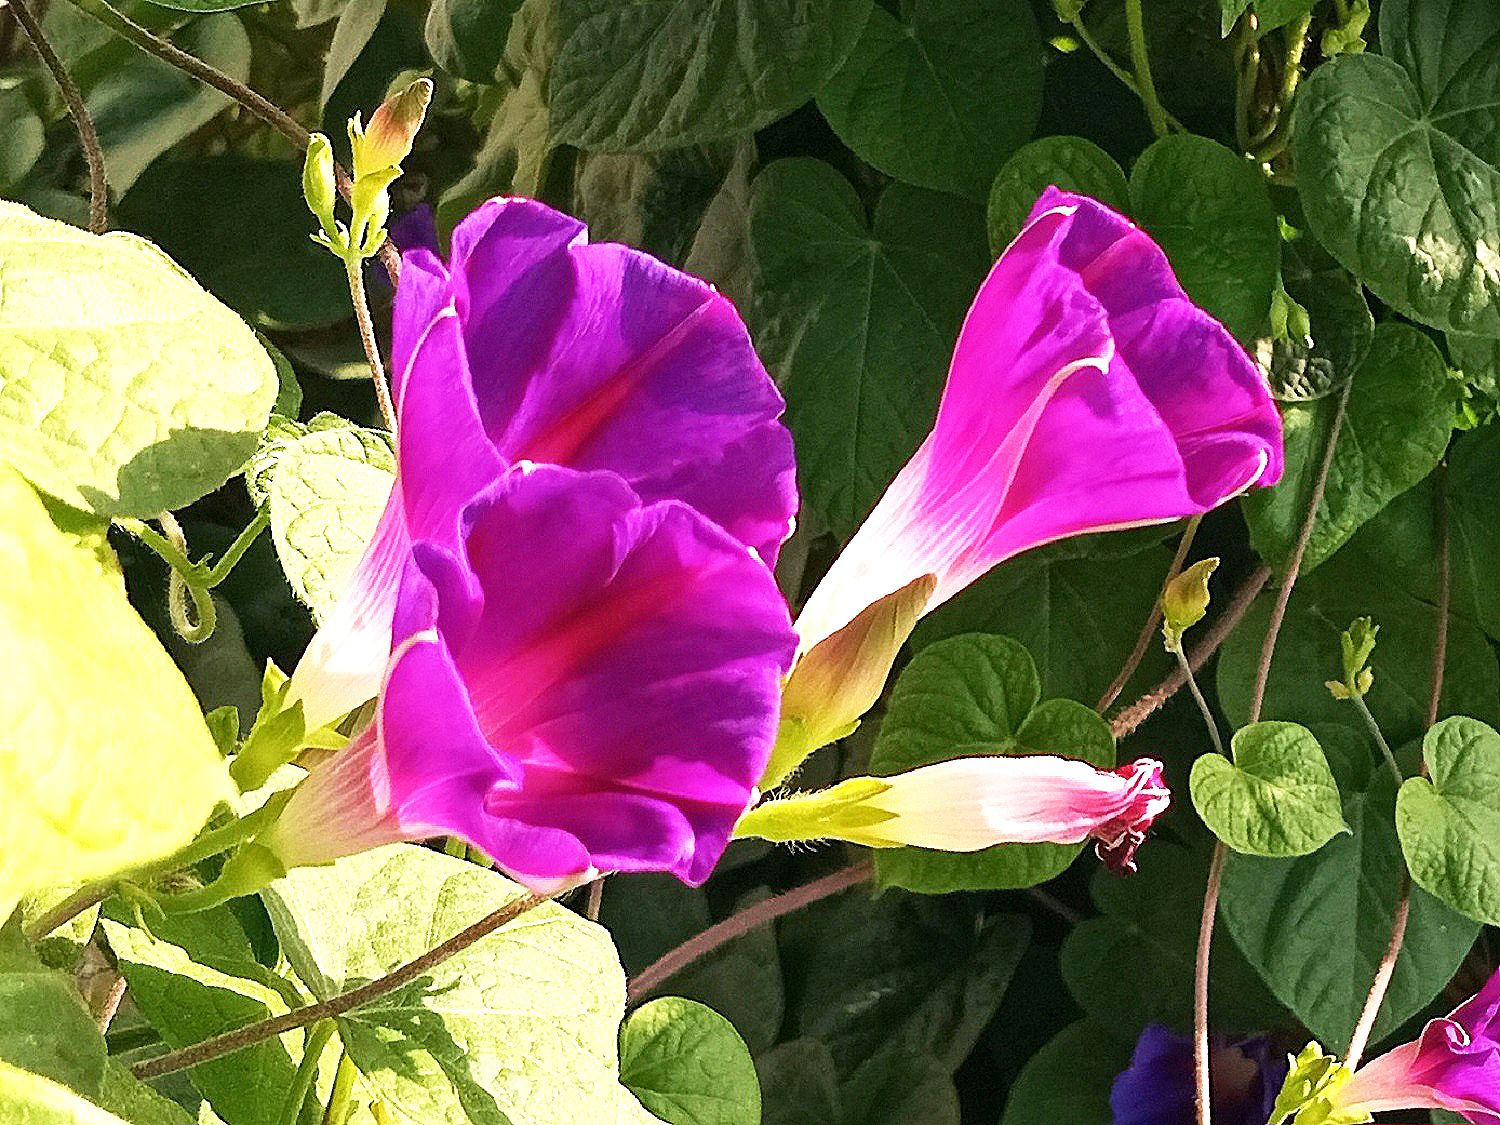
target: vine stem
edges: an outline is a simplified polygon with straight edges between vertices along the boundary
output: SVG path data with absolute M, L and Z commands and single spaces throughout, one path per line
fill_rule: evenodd
M 61 91 L 67 110 L 75 125 L 88 169 L 90 198 L 89 229 L 93 234 L 104 234 L 108 229 L 108 188 L 102 148 L 96 129 L 79 88 L 45 35 L 39 21 L 30 8 L 30 0 L 9 0 L 8 6 Z
M 1438 555 L 1438 600 L 1426 725 L 1429 730 L 1437 722 L 1445 676 L 1451 597 L 1451 557 L 1446 485 L 1446 462 L 1438 468 L 1436 528 Z M 1373 1030 L 1396 967 L 1408 925 L 1411 902 L 1412 882 L 1409 871 L 1403 873 L 1393 918 L 1391 937 L 1374 976 L 1371 987 L 1351 1038 L 1344 1065 L 1352 1071 L 1358 1067 Z M 1428 769 L 1424 760 L 1421 768 L 1424 777 Z
M 85 885 L 26 929 L 26 937 L 35 943 L 80 914 L 106 899 L 117 882 L 145 882 L 159 875 L 178 870 L 206 858 L 221 854 L 259 830 L 265 820 L 279 809 L 279 805 L 272 803 L 201 835 L 193 842 L 164 859 L 129 870 L 104 882 Z
M 633 1003 L 687 966 L 732 940 L 760 926 L 866 881 L 873 875 L 873 862 L 864 860 L 806 885 L 773 897 L 749 907 L 716 924 L 660 957 L 629 982 L 626 1001 Z
M 1081 15 L 1071 21 L 1070 26 L 1080 41 L 1110 73 L 1128 89 L 1144 102 L 1145 98 L 1132 74 L 1117 63 L 1087 29 Z M 1160 107 L 1167 122 L 1172 128 L 1180 132 L 1188 131 L 1177 118 L 1165 110 L 1165 107 Z
M 528 894 L 510 902 L 421 955 L 384 976 L 321 1002 L 309 1005 L 208 1039 L 162 1056 L 136 1064 L 132 1069 L 133 1076 L 143 1080 L 193 1067 L 319 1021 L 341 1016 L 407 984 L 544 902 L 549 897 Z
M 388 430 L 394 435 L 397 428 L 396 413 L 380 352 L 363 279 L 363 264 L 359 258 L 351 254 L 345 263 L 352 302 L 362 344 L 371 373 L 376 397 L 380 412 Z
M 1274 605 L 1258 663 L 1248 719 L 1249 725 L 1258 722 L 1261 714 L 1274 651 L 1296 581 L 1321 507 L 1349 400 L 1352 383 L 1346 382 L 1338 400 L 1325 448 L 1296 542 Z M 1208 1018 L 1210 957 L 1213 933 L 1227 852 L 1225 845 L 1220 840 L 1215 846 L 1209 870 L 1200 922 L 1194 974 L 1194 1037 L 1195 1105 L 1198 1125 L 1211 1125 L 1211 1083 Z
M 315 1082 L 321 1057 L 335 1030 L 335 1024 L 330 1019 L 313 1026 L 305 1040 L 302 1057 L 286 1095 L 278 1120 L 278 1125 L 296 1125 L 300 1118 L 309 1093 Z
M 193 55 L 184 51 L 131 20 L 104 0 L 68 0 L 74 5 L 138 48 L 156 57 L 231 98 L 282 134 L 299 152 L 307 150 L 311 133 L 293 117 L 258 92 Z M 387 242 L 378 255 L 394 287 L 398 282 L 400 270 L 400 254 Z M 335 161 L 335 177 L 340 194 L 348 201 L 352 188 L 352 180 L 344 167 Z
M 1189 654 L 1188 667 L 1196 673 L 1217 650 L 1242 619 L 1271 577 L 1270 569 L 1262 565 L 1250 573 L 1231 598 L 1224 611 L 1215 619 Z M 1117 740 L 1127 737 L 1179 690 L 1186 682 L 1182 667 L 1172 670 L 1157 687 L 1117 713 L 1111 721 L 1111 728 Z
M 1168 585 L 1181 571 L 1202 520 L 1202 516 L 1196 516 L 1189 521 L 1180 538 L 1177 548 L 1158 596 L 1132 650 L 1120 671 L 1100 698 L 1095 709 L 1101 713 L 1109 708 L 1119 696 L 1127 682 L 1139 666 L 1156 634 L 1163 615 L 1161 599 Z
M 1152 76 L 1143 17 L 1143 0 L 1125 0 L 1126 20 L 1133 66 L 1139 94 L 1154 133 L 1158 138 L 1166 136 L 1169 130 L 1166 114 L 1157 94 Z
M 1225 751 L 1216 721 L 1208 704 L 1199 687 L 1187 657 L 1180 644 L 1173 647 L 1172 651 L 1178 663 L 1190 693 L 1201 714 L 1209 733 L 1214 749 L 1219 755 L 1224 756 Z

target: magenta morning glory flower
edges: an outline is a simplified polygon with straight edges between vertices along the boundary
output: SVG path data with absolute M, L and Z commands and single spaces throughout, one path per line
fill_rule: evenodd
M 506 466 L 522 461 L 617 473 L 645 503 L 684 501 L 772 564 L 796 509 L 792 439 L 779 420 L 784 406 L 731 303 L 712 288 L 640 252 L 615 244 L 588 244 L 584 225 L 533 200 L 500 198 L 483 204 L 457 226 L 448 263 L 426 248 L 407 251 L 393 314 L 392 376 L 398 420 L 398 478 L 371 545 L 294 675 L 290 699 L 301 701 L 310 727 L 331 721 L 375 695 L 390 642 L 396 592 L 411 539 L 457 550 L 460 510 Z
M 323 862 L 385 843 L 454 833 L 484 850 L 503 869 L 538 892 L 552 892 L 603 871 L 669 871 L 694 885 L 706 879 L 749 801 L 774 737 L 780 683 L 796 647 L 788 612 L 768 568 L 739 540 L 680 500 L 642 502 L 619 475 L 521 463 L 505 470 L 461 510 L 455 543 L 418 540 L 409 549 L 394 617 L 393 644 L 375 721 L 348 746 L 311 769 L 272 828 L 257 841 L 284 868 Z
M 1495 973 L 1480 991 L 1445 1017 L 1429 1020 L 1418 1039 L 1400 1046 L 1360 1067 L 1349 1081 L 1333 1093 L 1331 1103 L 1335 1110 L 1373 1113 L 1424 1108 L 1454 1110 L 1479 1125 L 1500 1125 L 1500 972 Z
M 1072 535 L 1171 521 L 1207 511 L 1254 485 L 1272 485 L 1281 476 L 1283 455 L 1279 414 L 1258 369 L 1225 329 L 1186 296 L 1163 254 L 1146 233 L 1094 200 L 1048 188 L 1034 208 L 1028 224 L 995 264 L 969 311 L 958 341 L 936 424 L 805 604 L 797 623 L 803 654 L 838 633 L 870 607 L 930 575 L 936 580 L 920 611 L 931 611 L 1000 562 L 1031 548 Z M 874 700 L 862 699 L 812 722 L 827 731 L 848 723 Z

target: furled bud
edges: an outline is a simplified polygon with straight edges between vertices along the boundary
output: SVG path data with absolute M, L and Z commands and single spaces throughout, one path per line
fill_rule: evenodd
M 433 83 L 424 77 L 412 83 L 403 90 L 388 97 L 372 116 L 368 126 L 363 126 L 358 112 L 349 122 L 349 134 L 352 150 L 354 178 L 357 182 L 369 176 L 399 167 L 409 154 L 432 97 Z
M 833 838 L 873 847 L 915 846 L 950 852 L 973 852 L 1002 843 L 1078 843 L 1094 837 L 1101 859 L 1118 870 L 1134 870 L 1133 855 L 1151 825 L 1171 803 L 1160 763 L 1146 758 L 1112 770 L 1101 770 L 1086 762 L 1047 755 L 1008 756 L 994 755 L 951 759 L 884 778 L 854 777 L 829 790 L 762 803 L 741 818 L 735 833 L 783 842 Z
M 325 231 L 329 231 L 333 224 L 333 210 L 336 198 L 333 151 L 329 139 L 321 133 L 313 133 L 310 137 L 305 157 L 302 184 L 304 197 L 311 211 L 319 220 Z
M 1168 651 L 1175 651 L 1180 647 L 1182 636 L 1186 630 L 1199 622 L 1204 616 L 1210 603 L 1208 580 L 1219 564 L 1219 558 L 1207 558 L 1194 564 L 1175 576 L 1167 583 L 1161 599 L 1164 618 L 1163 633 Z
M 817 644 L 800 658 L 784 686 L 778 739 L 760 787 L 768 790 L 789 776 L 813 751 L 851 733 L 869 708 L 878 700 L 898 652 L 927 606 L 937 584 L 934 575 L 924 575 L 868 606 L 846 626 Z

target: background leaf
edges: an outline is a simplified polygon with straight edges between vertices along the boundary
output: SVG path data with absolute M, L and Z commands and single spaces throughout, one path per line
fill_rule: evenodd
M 852 52 L 818 94 L 818 105 L 839 137 L 872 166 L 907 183 L 984 200 L 1001 162 L 1032 134 L 1041 106 L 1043 53 L 1035 19 L 1024 0 L 916 0 L 902 8 L 899 18 L 876 3 Z
M 560 0 L 556 10 L 557 44 L 547 80 L 547 101 L 559 140 L 588 150 L 645 151 L 722 139 L 758 128 L 807 101 L 849 54 L 870 11 L 870 0 L 645 0 L 624 6 L 609 0 Z
M 769 166 L 754 182 L 750 221 L 756 343 L 788 400 L 787 421 L 797 441 L 804 503 L 835 535 L 849 536 L 926 433 L 934 416 L 959 323 L 986 267 L 978 210 L 896 183 L 883 192 L 870 226 L 853 188 L 829 166 L 810 160 L 786 160 Z
M 944 640 L 923 649 L 897 680 L 869 765 L 875 776 L 886 776 L 952 758 L 985 755 L 1050 754 L 1082 759 L 1104 769 L 1115 765 L 1114 740 L 1107 723 L 1093 711 L 1068 699 L 1039 702 L 1040 682 L 1027 650 L 1011 638 L 974 634 Z M 1032 886 L 1057 876 L 1082 851 L 1083 845 L 1042 844 L 1001 844 L 970 854 L 954 854 L 913 847 L 881 849 L 874 854 L 880 883 L 926 893 Z
M 1345 55 L 1316 69 L 1300 91 L 1293 120 L 1292 147 L 1302 202 L 1313 230 L 1325 246 L 1385 303 L 1420 322 L 1447 329 L 1500 337 L 1500 283 L 1493 266 L 1494 248 L 1500 244 L 1500 213 L 1492 203 L 1500 189 L 1500 136 L 1489 126 L 1488 105 L 1500 87 L 1500 59 L 1486 46 L 1500 31 L 1500 8 L 1451 0 L 1388 0 L 1379 6 L 1380 54 Z
M 620 1031 L 620 1080 L 652 1113 L 670 1125 L 761 1125 L 760 1089 L 754 1064 L 745 1046 L 728 1021 L 708 1007 L 677 997 L 667 997 L 648 1003 L 631 1014 Z
M 1023 146 L 1008 159 L 995 176 L 988 199 L 987 225 L 991 250 L 997 256 L 1019 234 L 1035 202 L 1046 188 L 1051 186 L 1088 195 L 1121 212 L 1128 208 L 1128 187 L 1123 173 L 1114 158 L 1090 141 L 1074 136 L 1041 137 Z
M 1330 1051 L 1345 1049 L 1387 946 L 1404 867 L 1394 827 L 1395 787 L 1385 768 L 1367 772 L 1362 785 L 1346 790 L 1342 813 L 1353 834 L 1337 836 L 1318 852 L 1298 859 L 1265 859 L 1232 854 L 1225 868 L 1220 914 L 1229 933 L 1268 986 Z M 1419 888 L 1414 888 L 1407 937 L 1373 1032 L 1373 1047 L 1430 1002 L 1453 975 L 1473 943 L 1479 928 Z

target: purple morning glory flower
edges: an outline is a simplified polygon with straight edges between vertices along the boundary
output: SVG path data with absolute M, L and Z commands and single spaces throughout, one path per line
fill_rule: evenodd
M 781 680 L 796 648 L 787 608 L 766 565 L 745 544 L 680 500 L 642 501 L 620 475 L 522 463 L 503 470 L 460 512 L 453 541 L 418 540 L 408 550 L 393 625 L 394 642 L 374 724 L 309 772 L 272 828 L 258 840 L 284 868 L 322 862 L 384 843 L 453 833 L 477 845 L 520 882 L 546 894 L 603 871 L 668 871 L 695 885 L 708 876 L 751 797 L 773 742 Z
M 1049 188 L 1036 203 L 1027 225 L 997 261 L 973 302 L 959 337 L 935 426 L 820 583 L 797 620 L 803 653 L 850 625 L 865 609 L 930 574 L 937 580 L 922 612 L 935 608 L 999 563 L 1031 548 L 1069 536 L 1170 521 L 1205 512 L 1254 485 L 1271 486 L 1282 476 L 1283 448 L 1279 413 L 1256 366 L 1225 329 L 1187 297 L 1160 248 L 1137 226 L 1090 198 Z
M 310 726 L 329 722 L 375 695 L 390 642 L 396 594 L 411 540 L 424 540 L 454 552 L 459 548 L 461 510 L 505 468 L 522 461 L 615 473 L 645 502 L 684 501 L 772 564 L 797 509 L 791 437 L 779 420 L 785 404 L 761 364 L 733 304 L 710 287 L 642 253 L 617 244 L 588 244 L 584 225 L 533 200 L 499 198 L 481 205 L 455 229 L 448 263 L 420 245 L 406 252 L 393 314 L 392 381 L 398 419 L 398 479 L 373 541 L 293 677 L 291 699 L 301 701 Z
M 1160 1025 L 1150 1025 L 1142 1031 L 1129 1067 L 1114 1079 L 1110 1099 L 1114 1125 L 1196 1125 L 1193 1041 Z M 1211 1102 L 1214 1125 L 1265 1125 L 1288 1069 L 1284 1055 L 1273 1050 L 1270 1041 L 1262 1035 L 1237 1040 L 1213 1039 L 1210 1052 Z
M 1376 1112 L 1425 1108 L 1454 1110 L 1478 1125 L 1500 1125 L 1500 971 L 1474 996 L 1445 1017 L 1430 1020 L 1417 1040 L 1401 1045 L 1359 1068 L 1347 1084 L 1338 1089 L 1333 1099 L 1333 1107 Z

